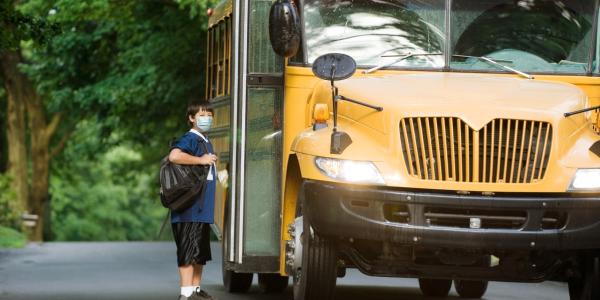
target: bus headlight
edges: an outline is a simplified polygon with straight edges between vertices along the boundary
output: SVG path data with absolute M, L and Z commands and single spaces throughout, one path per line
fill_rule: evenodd
M 363 183 L 384 184 L 384 181 L 375 165 L 369 161 L 357 161 L 345 160 L 321 157 L 315 157 L 315 163 L 319 170 L 327 176 L 334 179 L 354 183 Z
M 571 185 L 569 189 L 570 191 L 587 190 L 596 190 L 600 191 L 600 169 L 578 169 L 572 181 Z

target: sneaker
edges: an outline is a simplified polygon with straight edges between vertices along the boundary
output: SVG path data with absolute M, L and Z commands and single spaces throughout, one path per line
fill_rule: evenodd
M 193 300 L 217 300 L 211 296 L 203 290 L 198 291 L 200 292 L 194 292 L 194 294 L 188 299 Z

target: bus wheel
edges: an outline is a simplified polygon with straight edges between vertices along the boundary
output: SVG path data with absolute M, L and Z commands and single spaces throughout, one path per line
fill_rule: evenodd
M 585 300 L 600 299 L 600 257 L 587 257 L 583 263 L 578 277 L 570 278 L 568 282 L 569 294 L 571 300 Z
M 452 280 L 448 279 L 439 279 L 419 278 L 419 285 L 422 292 L 425 296 L 432 297 L 447 297 L 452 285 Z
M 322 300 L 333 299 L 334 292 L 337 278 L 337 250 L 334 242 L 318 235 L 312 229 L 306 218 L 303 218 L 302 249 L 302 261 L 301 268 L 295 271 L 293 279 L 294 283 L 293 292 L 294 296 L 294 300 Z
M 481 298 L 485 293 L 487 291 L 488 283 L 487 281 L 483 281 L 461 280 L 454 280 L 455 289 L 461 298 Z
M 222 252 L 222 277 L 224 285 L 226 291 L 230 293 L 246 293 L 250 288 L 252 284 L 253 278 L 253 273 L 238 273 L 233 271 L 226 268 L 227 261 L 226 260 L 227 255 L 226 253 L 228 237 L 229 222 L 227 217 L 225 223 L 223 235 Z
M 288 276 L 282 276 L 278 274 L 270 273 L 265 273 L 261 274 L 258 274 L 258 281 L 260 289 L 265 293 L 281 293 L 287 288 L 289 280 Z
M 223 279 L 225 290 L 230 293 L 246 293 L 251 286 L 253 278 L 253 273 L 239 273 L 229 270 L 223 269 Z

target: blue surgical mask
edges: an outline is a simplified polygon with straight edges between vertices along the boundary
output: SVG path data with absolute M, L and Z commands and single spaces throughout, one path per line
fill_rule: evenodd
M 196 125 L 200 130 L 204 132 L 210 130 L 212 126 L 213 117 L 211 116 L 197 116 L 196 119 Z

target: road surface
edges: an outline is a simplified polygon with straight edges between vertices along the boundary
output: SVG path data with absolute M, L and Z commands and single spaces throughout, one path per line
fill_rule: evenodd
M 0 249 L 0 300 L 27 300 L 32 299 L 55 300 L 84 300 L 88 299 L 101 300 L 115 299 L 142 300 L 176 300 L 179 293 L 174 243 L 144 242 L 109 243 L 58 243 L 30 244 L 25 249 L 5 250 Z M 349 270 L 346 277 L 338 280 L 336 291 L 336 300 L 382 300 L 427 299 L 420 294 L 417 281 L 413 279 L 379 278 L 367 277 L 354 270 Z M 498 283 L 492 282 L 484 299 L 497 300 L 568 299 L 566 284 L 550 282 L 533 284 Z M 212 243 L 213 261 L 206 266 L 202 287 L 221 300 L 291 300 L 292 296 L 290 287 L 283 294 L 273 295 L 263 295 L 258 288 L 256 281 L 249 293 L 241 295 L 227 294 L 223 288 L 221 278 L 221 250 L 219 244 Z M 448 299 L 459 299 L 454 289 Z

